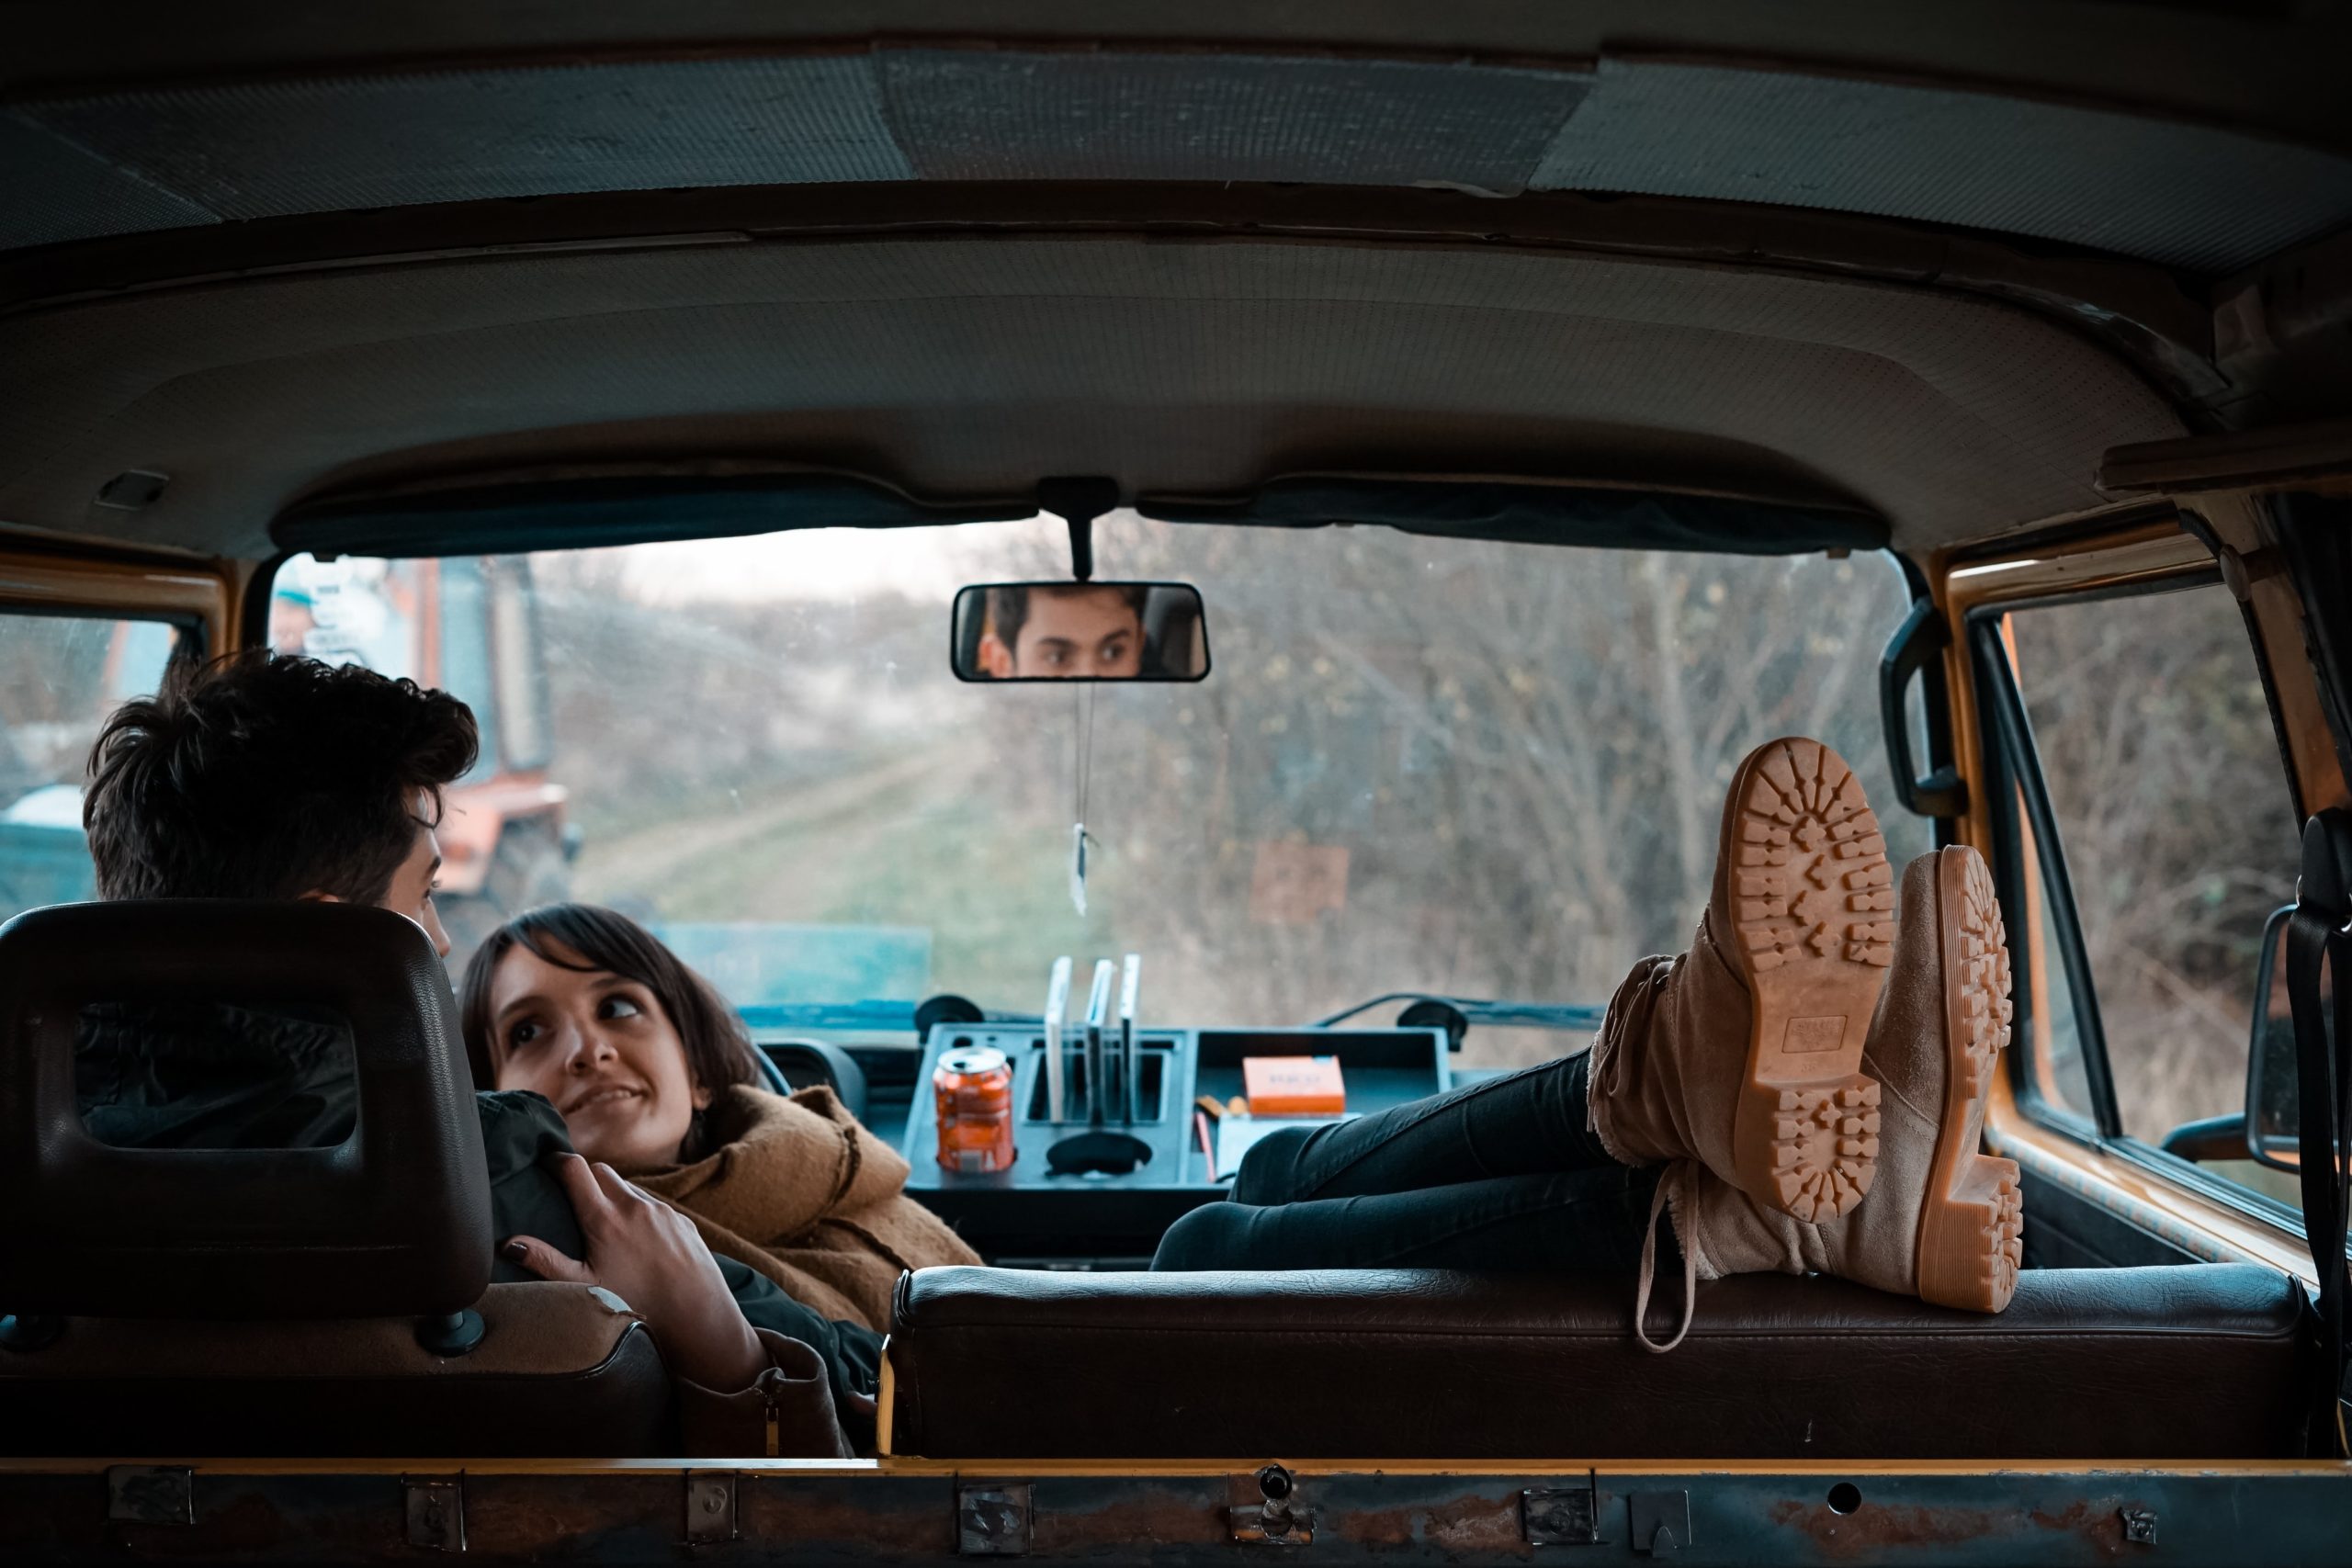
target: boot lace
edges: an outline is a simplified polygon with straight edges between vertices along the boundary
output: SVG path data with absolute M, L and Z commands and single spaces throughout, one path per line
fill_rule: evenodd
M 1695 1311 L 1696 1261 L 1701 1249 L 1700 1206 L 1696 1201 L 1695 1162 L 1677 1159 L 1667 1166 L 1654 1194 L 1639 1264 L 1634 1325 L 1635 1337 L 1646 1351 L 1663 1354 L 1679 1346 L 1689 1331 Z M 1658 1344 L 1647 1336 L 1645 1320 L 1656 1272 L 1656 1243 L 1661 1213 L 1681 1216 L 1680 1249 L 1683 1255 L 1683 1300 L 1680 1323 L 1671 1338 Z

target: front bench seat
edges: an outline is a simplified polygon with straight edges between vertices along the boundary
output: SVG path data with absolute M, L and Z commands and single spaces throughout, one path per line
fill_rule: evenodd
M 2301 1456 L 2310 1396 L 2304 1292 L 2291 1277 L 2254 1264 L 2028 1272 L 2003 1314 L 1958 1313 L 1827 1278 L 1748 1275 L 1701 1285 L 1692 1331 L 1673 1352 L 1649 1354 L 1631 1337 L 1630 1279 L 1476 1275 L 1422 1270 L 1079 1274 L 960 1267 L 922 1269 L 900 1280 L 889 1346 L 890 1452 L 952 1461 L 1216 1458 L 1525 1460 L 1536 1458 L 2206 1460 Z M 1654 1307 L 1653 1334 L 1672 1331 Z
M 593 1287 L 547 1282 L 491 1287 L 491 1203 L 481 1134 L 446 976 L 420 927 L 398 915 L 349 904 L 160 901 L 56 907 L 25 913 L 0 928 L 0 1451 L 9 1455 L 640 1456 L 679 1452 L 670 1380 L 648 1332 L 618 1298 Z M 334 1148 L 132 1149 L 103 1145 L 84 1129 L 74 1100 L 73 1051 L 80 1008 L 94 1001 L 224 1001 L 322 1009 L 349 1023 L 359 1090 L 356 1131 Z

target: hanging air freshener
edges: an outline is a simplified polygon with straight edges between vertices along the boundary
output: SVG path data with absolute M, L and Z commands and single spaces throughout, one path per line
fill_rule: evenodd
M 1091 770 L 1091 753 L 1093 722 L 1093 686 L 1085 683 L 1077 689 L 1074 719 L 1074 819 L 1069 887 L 1074 908 L 1082 918 L 1087 913 L 1088 835 L 1085 821 Z

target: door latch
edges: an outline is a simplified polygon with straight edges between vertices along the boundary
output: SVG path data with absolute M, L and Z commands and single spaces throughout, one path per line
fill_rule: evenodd
M 717 1473 L 690 1472 L 685 1480 L 685 1540 L 691 1545 L 717 1544 L 738 1540 L 736 1518 L 737 1475 L 732 1472 Z
M 961 1555 L 1026 1556 L 1031 1545 L 1033 1485 L 1025 1483 L 958 1487 L 956 1494 L 957 1551 Z
M 1596 1490 L 1589 1481 L 1585 1486 L 1551 1489 L 1528 1489 L 1521 1492 L 1522 1538 L 1531 1546 L 1563 1544 L 1597 1544 L 1600 1541 Z
M 1628 1497 L 1633 1551 L 1658 1557 L 1670 1555 L 1692 1544 L 1688 1491 L 1634 1492 Z
M 121 1466 L 107 1469 L 107 1518 L 110 1522 L 172 1525 L 193 1524 L 193 1469 L 175 1466 Z
M 461 1476 L 402 1476 L 407 1543 L 413 1548 L 451 1552 L 466 1551 Z
M 1251 1474 L 1238 1474 L 1229 1477 L 1227 1514 L 1233 1541 L 1280 1547 L 1302 1547 L 1312 1543 L 1316 1517 L 1304 1504 L 1295 1476 L 1281 1464 L 1268 1464 Z

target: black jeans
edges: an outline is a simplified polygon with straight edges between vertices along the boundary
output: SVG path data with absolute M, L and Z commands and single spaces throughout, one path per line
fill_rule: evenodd
M 1163 1270 L 1425 1267 L 1499 1272 L 1634 1272 L 1660 1168 L 1624 1167 L 1612 1160 L 1588 1126 L 1589 1054 L 1579 1054 L 1382 1112 L 1317 1128 L 1285 1129 L 1263 1138 L 1245 1155 L 1228 1202 L 1207 1204 L 1183 1216 L 1162 1238 L 1152 1267 Z

